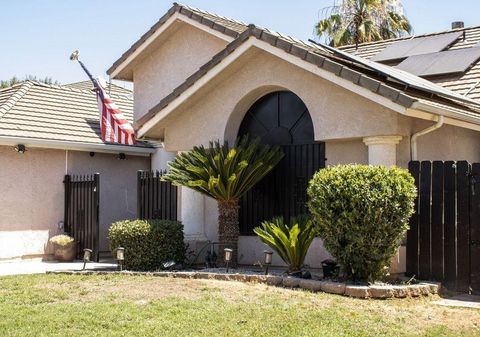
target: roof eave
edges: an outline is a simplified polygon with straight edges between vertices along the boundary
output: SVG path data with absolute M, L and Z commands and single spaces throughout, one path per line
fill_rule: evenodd
M 114 153 L 122 153 L 139 156 L 148 156 L 151 154 L 156 152 L 156 148 L 134 146 L 116 145 L 112 144 L 79 142 L 56 140 L 10 136 L 0 136 L 0 145 L 13 146 L 17 144 L 22 144 L 28 147 L 44 148 L 64 150 L 71 150 L 88 152 L 107 153 L 113 154 Z
M 445 106 L 442 107 L 437 105 L 430 104 L 425 101 L 417 101 L 411 106 L 410 111 L 422 111 L 430 114 L 443 116 L 449 119 L 448 124 L 459 125 L 452 121 L 457 121 L 461 122 L 463 127 L 466 127 L 471 129 L 480 130 L 480 114 L 472 112 L 465 111 L 460 109 L 456 109 Z

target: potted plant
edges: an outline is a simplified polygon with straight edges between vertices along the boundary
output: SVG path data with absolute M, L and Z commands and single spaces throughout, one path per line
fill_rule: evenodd
M 54 252 L 54 256 L 58 261 L 65 262 L 70 262 L 75 259 L 77 250 L 76 251 L 77 245 L 73 238 L 67 235 L 57 235 L 53 237 L 48 241 L 53 244 Z

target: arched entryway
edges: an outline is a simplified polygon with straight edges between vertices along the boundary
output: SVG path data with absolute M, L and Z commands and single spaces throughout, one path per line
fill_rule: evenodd
M 276 91 L 263 96 L 252 105 L 245 115 L 240 126 L 238 136 L 248 134 L 255 137 L 260 137 L 265 144 L 281 146 L 285 156 L 275 169 L 241 199 L 240 210 L 240 231 L 242 235 L 252 235 L 254 227 L 260 225 L 261 221 L 270 219 L 276 216 L 282 216 L 287 220 L 292 216 L 306 213 L 307 190 L 308 182 L 316 171 L 325 166 L 325 143 L 314 141 L 314 130 L 312 120 L 308 109 L 300 98 L 291 91 Z

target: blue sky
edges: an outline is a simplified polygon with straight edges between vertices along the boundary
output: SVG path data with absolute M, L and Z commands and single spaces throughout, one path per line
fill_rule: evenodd
M 49 76 L 63 83 L 67 83 L 87 79 L 79 66 L 67 60 L 71 52 L 76 49 L 81 50 L 82 58 L 93 74 L 104 74 L 107 68 L 164 14 L 171 6 L 172 2 L 163 0 L 77 0 L 0 0 L 0 19 L 2 30 L 0 37 L 0 79 L 8 79 L 15 75 L 22 77 L 29 74 L 41 77 Z M 320 10 L 332 4 L 334 0 L 244 0 L 238 1 L 216 0 L 185 0 L 186 4 L 249 23 L 253 23 L 303 39 L 314 38 L 313 27 L 319 17 Z M 480 25 L 480 1 L 476 0 L 403 0 L 407 15 L 412 23 L 416 34 L 445 30 L 449 28 L 452 21 L 462 20 L 468 26 Z

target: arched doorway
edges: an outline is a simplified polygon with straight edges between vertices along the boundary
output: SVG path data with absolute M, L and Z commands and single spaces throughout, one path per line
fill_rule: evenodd
M 242 235 L 252 235 L 254 227 L 259 226 L 262 221 L 270 219 L 276 216 L 283 216 L 286 220 L 293 216 L 306 213 L 307 192 L 308 182 L 318 169 L 325 167 L 325 144 L 321 142 L 315 142 L 313 123 L 309 111 L 301 99 L 291 91 L 276 91 L 263 96 L 252 105 L 244 117 L 239 129 L 238 136 L 248 134 L 254 137 L 260 137 L 265 144 L 281 146 L 285 156 L 276 168 L 242 198 L 240 205 L 240 231 Z

